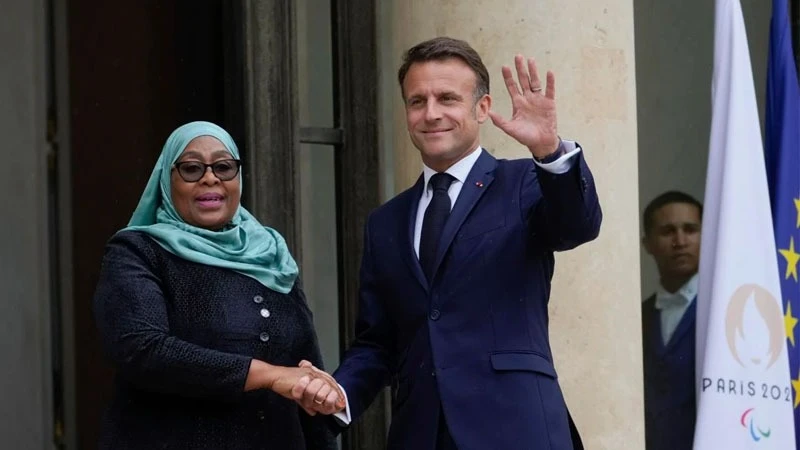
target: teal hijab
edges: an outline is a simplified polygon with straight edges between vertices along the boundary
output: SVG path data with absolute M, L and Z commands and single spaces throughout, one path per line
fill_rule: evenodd
M 185 222 L 175 210 L 171 196 L 171 169 L 190 141 L 201 136 L 210 136 L 220 140 L 235 159 L 240 159 L 238 150 L 229 133 L 213 123 L 198 121 L 185 124 L 178 128 L 170 135 L 165 144 L 137 207 L 128 225 L 124 230 L 136 230 L 145 232 L 166 250 L 184 259 L 199 263 L 233 270 L 255 279 L 268 288 L 283 293 L 290 292 L 298 275 L 298 268 L 283 238 L 277 231 L 263 226 L 244 208 L 239 206 L 229 226 L 219 232 L 193 226 Z

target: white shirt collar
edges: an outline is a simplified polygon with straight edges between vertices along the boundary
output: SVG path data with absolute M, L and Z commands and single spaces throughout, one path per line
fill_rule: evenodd
M 459 182 L 464 183 L 472 168 L 480 156 L 481 154 L 481 147 L 479 146 L 469 154 L 444 171 L 454 177 Z M 430 195 L 429 182 L 431 177 L 438 172 L 423 164 L 423 169 L 424 185 L 425 187 L 423 195 L 426 196 Z
M 661 286 L 659 288 L 656 294 L 655 308 L 662 309 L 669 306 L 677 306 L 689 304 L 696 298 L 698 290 L 699 275 L 695 274 L 677 291 L 674 294 L 669 292 Z

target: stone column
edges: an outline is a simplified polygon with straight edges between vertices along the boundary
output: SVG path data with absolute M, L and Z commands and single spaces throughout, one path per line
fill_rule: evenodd
M 390 134 L 381 141 L 394 147 L 391 153 L 395 192 L 399 192 L 414 183 L 421 170 L 418 152 L 410 143 L 405 129 L 404 114 L 395 79 L 403 50 L 420 41 L 442 34 L 469 41 L 483 57 L 492 78 L 493 108 L 508 117 L 512 109 L 500 72 L 502 64 L 512 65 L 515 53 L 536 57 L 540 72 L 551 70 L 556 74 L 559 132 L 563 137 L 579 141 L 596 179 L 605 220 L 598 240 L 557 256 L 551 304 L 551 339 L 555 360 L 568 405 L 583 435 L 586 449 L 644 449 L 639 272 L 637 144 L 633 8 L 631 0 L 542 1 L 512 0 L 497 2 L 482 0 L 394 0 L 384 13 L 391 20 L 382 20 L 381 88 L 383 92 L 384 132 Z M 488 122 L 482 128 L 482 144 L 496 156 L 504 158 L 530 158 L 528 151 Z
M 48 201 L 53 200 L 48 190 L 56 155 L 48 141 L 47 25 L 47 4 L 40 0 L 29 2 L 3 2 L 0 6 L 0 51 L 4 56 L 4 68 L 0 73 L 0 131 L 4 141 L 0 154 L 4 163 L 0 168 L 0 187 L 5 194 L 2 205 L 4 222 L 0 239 L 0 328 L 3 338 L 0 344 L 0 397 L 0 449 L 37 449 L 54 448 L 55 433 L 53 415 L 53 356 L 55 352 L 51 332 L 52 273 L 50 240 L 53 232 Z
M 243 196 L 248 208 L 262 223 L 267 224 L 282 234 L 295 258 L 300 260 L 302 256 L 299 213 L 298 180 L 296 157 L 299 144 L 296 127 L 297 107 L 297 74 L 295 52 L 294 2 L 286 0 L 264 2 L 253 0 L 246 0 L 239 5 L 232 3 L 231 8 L 242 7 L 240 12 L 242 23 L 243 43 L 245 118 L 245 143 L 243 155 L 247 182 Z

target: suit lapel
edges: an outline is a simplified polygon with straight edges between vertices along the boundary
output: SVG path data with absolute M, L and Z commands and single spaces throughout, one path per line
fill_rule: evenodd
M 417 212 L 424 185 L 424 176 L 421 175 L 414 186 L 411 192 L 411 200 L 409 204 L 407 220 L 407 231 L 403 240 L 400 244 L 403 258 L 407 265 L 423 288 L 428 291 L 428 284 L 420 263 L 414 248 L 414 233 L 415 229 Z
M 646 307 L 644 313 L 646 315 L 645 320 L 645 324 L 646 328 L 649 332 L 649 342 L 644 343 L 650 347 L 652 353 L 660 356 L 664 354 L 666 348 L 663 342 L 661 328 L 660 311 L 655 306 L 655 295 L 654 295 L 645 302 Z
M 668 350 L 675 346 L 683 337 L 687 333 L 695 326 L 696 308 L 696 297 L 685 311 L 676 329 L 666 347 L 667 351 Z
M 433 273 L 437 273 L 440 265 L 455 236 L 463 223 L 483 194 L 487 190 L 494 179 L 494 171 L 497 165 L 497 160 L 482 148 L 481 154 L 472 168 L 463 185 L 456 202 L 446 222 L 440 238 Z

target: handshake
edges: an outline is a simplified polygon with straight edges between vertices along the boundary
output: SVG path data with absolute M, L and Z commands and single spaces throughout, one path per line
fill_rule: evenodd
M 310 415 L 323 414 L 328 415 L 343 411 L 346 405 L 345 395 L 342 389 L 331 375 L 315 367 L 308 361 L 304 360 L 299 363 L 298 367 L 270 366 L 268 380 L 265 387 L 288 399 L 294 400 Z

